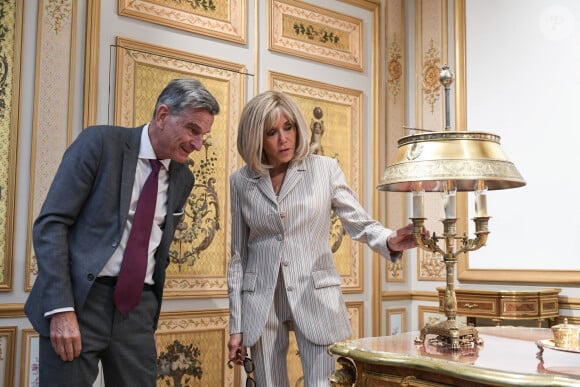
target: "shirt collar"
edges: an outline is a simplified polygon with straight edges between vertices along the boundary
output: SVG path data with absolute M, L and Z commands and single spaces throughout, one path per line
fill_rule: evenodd
M 149 122 L 143 128 L 141 135 L 140 145 L 138 158 L 143 159 L 156 159 L 157 157 L 151 143 L 150 138 L 148 134 Z M 162 159 L 164 160 L 159 160 L 166 170 L 169 170 L 170 159 Z

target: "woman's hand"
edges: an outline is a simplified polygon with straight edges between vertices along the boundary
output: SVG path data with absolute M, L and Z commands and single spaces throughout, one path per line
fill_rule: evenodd
M 412 223 L 402 228 L 398 229 L 390 234 L 387 239 L 387 247 L 392 251 L 402 251 L 408 249 L 417 247 L 417 245 L 413 232 L 414 227 Z M 429 238 L 429 231 L 426 229 L 424 227 L 422 233 L 425 238 Z
M 229 355 L 229 361 L 239 365 L 242 365 L 247 353 L 246 349 L 243 345 L 243 334 L 241 333 L 230 334 L 230 338 L 228 343 Z

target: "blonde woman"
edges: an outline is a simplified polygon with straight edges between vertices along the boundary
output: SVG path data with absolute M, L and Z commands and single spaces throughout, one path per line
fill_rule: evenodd
M 351 330 L 341 290 L 341 278 L 335 266 L 329 243 L 331 210 L 339 216 L 346 231 L 353 239 L 365 243 L 381 255 L 397 259 L 403 249 L 416 247 L 410 225 L 393 232 L 368 216 L 346 183 L 344 175 L 336 161 L 328 157 L 310 154 L 306 122 L 296 103 L 286 94 L 269 90 L 253 98 L 243 110 L 238 130 L 238 150 L 246 165 L 230 176 L 232 230 L 231 255 L 227 273 L 230 311 L 229 359 L 238 364 L 243 364 L 249 346 L 255 366 L 254 375 L 257 386 L 289 386 L 286 361 L 289 339 L 289 323 L 292 322 L 300 353 L 306 387 L 329 386 L 328 379 L 335 367 L 335 359 L 327 353 L 327 345 L 351 336 Z

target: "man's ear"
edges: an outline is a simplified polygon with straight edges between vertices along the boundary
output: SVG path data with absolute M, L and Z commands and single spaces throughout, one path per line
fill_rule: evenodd
M 165 120 L 170 116 L 170 112 L 168 106 L 164 104 L 160 104 L 155 114 L 155 118 L 156 126 L 162 130 L 164 127 Z

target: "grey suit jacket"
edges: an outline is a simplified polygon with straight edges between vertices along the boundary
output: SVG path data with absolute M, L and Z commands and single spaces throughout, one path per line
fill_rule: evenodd
M 94 126 L 83 130 L 64 155 L 33 229 L 33 243 L 38 265 L 38 275 L 25 305 L 25 311 L 34 328 L 42 335 L 48 336 L 50 331 L 49 320 L 44 317 L 45 312 L 60 308 L 73 306 L 78 311 L 82 309 L 89 291 L 95 279 L 113 253 L 121 239 L 128 215 L 139 150 L 142 127 L 132 129 L 109 126 Z M 156 253 L 156 265 L 153 278 L 155 282 L 154 291 L 160 303 L 154 325 L 158 322 L 165 277 L 165 270 L 169 262 L 168 252 L 175 228 L 181 217 L 183 206 L 193 186 L 193 175 L 186 165 L 170 162 L 167 210 L 162 239 Z
M 280 269 L 283 274 L 294 323 L 312 343 L 326 345 L 351 336 L 351 330 L 340 286 L 342 281 L 334 263 L 329 241 L 331 209 L 335 210 L 348 234 L 354 239 L 367 244 L 382 256 L 388 256 L 386 240 L 391 231 L 372 219 L 360 204 L 347 184 L 343 173 L 335 160 L 327 157 L 311 155 L 302 162 L 290 165 L 278 199 L 274 194 L 269 177 L 256 174 L 246 166 L 235 172 L 230 179 L 232 224 L 231 257 L 228 267 L 228 286 L 230 305 L 230 332 L 244 334 L 244 345 L 252 346 L 261 336 L 273 299 Z

